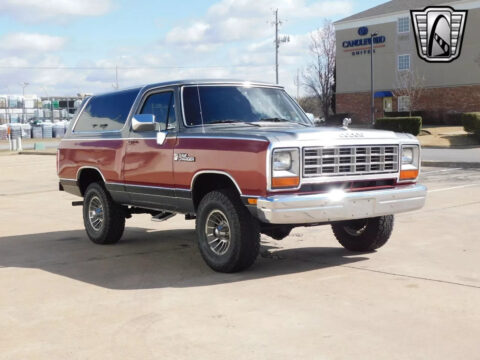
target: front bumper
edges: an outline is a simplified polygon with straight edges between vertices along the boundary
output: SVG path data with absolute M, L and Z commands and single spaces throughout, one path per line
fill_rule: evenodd
M 354 192 L 336 192 L 308 195 L 278 195 L 259 198 L 257 203 L 256 214 L 261 221 L 274 224 L 307 224 L 328 222 L 375 217 L 410 211 L 422 208 L 426 198 L 427 188 L 422 185 L 405 185 L 390 189 Z

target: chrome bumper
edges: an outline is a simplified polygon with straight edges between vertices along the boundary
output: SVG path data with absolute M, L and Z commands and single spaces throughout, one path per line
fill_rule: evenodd
M 329 193 L 306 195 L 277 195 L 258 199 L 256 211 L 258 218 L 263 222 L 275 224 L 306 224 L 376 217 L 410 211 L 422 208 L 426 198 L 427 188 L 422 185 L 406 185 L 390 189 L 355 192 L 346 192 L 336 191 Z

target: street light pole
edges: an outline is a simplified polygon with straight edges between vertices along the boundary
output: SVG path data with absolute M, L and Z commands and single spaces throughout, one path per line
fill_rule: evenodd
M 375 123 L 375 113 L 374 94 L 374 63 L 373 52 L 374 48 L 373 45 L 373 41 L 374 37 L 378 35 L 377 33 L 371 33 L 370 36 L 370 43 L 371 67 L 371 124 L 374 125 Z

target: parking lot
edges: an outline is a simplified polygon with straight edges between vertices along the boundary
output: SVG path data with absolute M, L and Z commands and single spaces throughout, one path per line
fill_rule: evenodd
M 127 229 L 121 242 L 114 246 L 96 246 L 88 240 L 83 229 L 81 207 L 71 207 L 71 201 L 80 199 L 58 190 L 54 156 L 24 155 L 3 155 L 0 159 L 0 359 L 150 359 L 410 359 L 478 359 L 480 331 L 480 169 L 423 168 L 422 181 L 429 189 L 427 204 L 422 210 L 397 216 L 394 233 L 389 242 L 376 253 L 356 254 L 345 251 L 336 241 L 329 227 L 296 228 L 286 240 L 276 241 L 262 235 L 261 255 L 254 266 L 243 274 L 215 274 L 202 260 L 195 244 L 194 221 L 186 221 L 179 215 L 164 223 L 151 222 L 147 215 L 138 215 L 127 221 Z

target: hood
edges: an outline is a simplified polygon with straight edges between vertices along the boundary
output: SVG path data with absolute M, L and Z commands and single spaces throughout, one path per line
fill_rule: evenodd
M 349 129 L 341 127 L 307 127 L 285 124 L 275 124 L 258 127 L 246 125 L 227 124 L 229 125 L 209 126 L 203 129 L 199 127 L 187 129 L 186 134 L 193 135 L 237 137 L 246 138 L 244 137 L 262 138 L 271 142 L 292 141 L 316 141 L 355 140 L 390 140 L 397 141 L 401 139 L 416 139 L 413 135 L 388 131 L 368 129 Z

